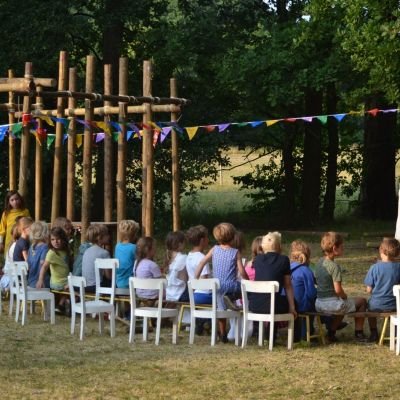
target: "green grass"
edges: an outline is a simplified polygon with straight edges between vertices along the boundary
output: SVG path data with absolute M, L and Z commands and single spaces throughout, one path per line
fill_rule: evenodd
M 353 341 L 353 321 L 349 320 L 351 326 L 338 333 L 340 343 L 328 346 L 297 344 L 291 353 L 285 349 L 286 336 L 284 330 L 272 352 L 268 352 L 267 347 L 259 348 L 252 337 L 245 349 L 237 348 L 232 344 L 219 343 L 211 349 L 209 336 L 196 336 L 194 346 L 188 346 L 188 332 L 181 332 L 177 345 L 171 345 L 171 328 L 163 328 L 160 346 L 154 346 L 154 333 L 150 334 L 150 342 L 143 343 L 139 334 L 135 344 L 129 345 L 127 327 L 117 322 L 117 337 L 109 338 L 108 322 L 104 336 L 98 336 L 97 321 L 88 318 L 85 341 L 79 342 L 78 332 L 72 337 L 69 332 L 70 320 L 65 317 L 57 317 L 55 326 L 51 326 L 38 315 L 28 316 L 28 324 L 23 328 L 4 312 L 0 317 L 0 347 L 2 351 L 0 359 L 0 388 L 3 398 L 12 399 L 190 399 L 269 399 L 355 399 L 378 398 L 397 399 L 400 380 L 398 372 L 400 358 L 389 351 L 387 342 L 384 346 L 359 344 Z M 345 253 L 338 261 L 344 269 L 344 288 L 351 295 L 365 295 L 363 281 L 366 272 L 377 255 L 375 250 L 366 248 L 358 239 L 345 242 Z M 311 241 L 314 262 L 319 258 L 319 247 L 317 241 Z M 287 240 L 283 248 L 289 248 Z

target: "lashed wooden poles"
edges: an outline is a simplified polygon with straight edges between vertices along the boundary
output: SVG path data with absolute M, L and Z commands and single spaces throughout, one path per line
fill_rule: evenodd
M 127 143 L 126 136 L 127 130 L 126 126 L 127 118 L 127 104 L 121 102 L 119 105 L 119 121 L 121 125 L 122 131 L 118 138 L 118 158 L 116 182 L 117 198 L 117 220 L 118 222 L 126 218 L 126 183 Z M 126 95 L 128 92 L 128 59 L 122 56 L 119 60 L 119 95 Z
M 39 119 L 37 122 L 37 134 L 35 146 L 35 215 L 35 220 L 42 220 L 42 205 L 43 183 L 43 152 L 42 147 L 46 144 L 42 137 L 38 134 L 42 133 L 43 126 L 43 122 Z M 42 103 L 42 99 L 39 95 L 36 98 L 36 104 L 38 105 Z M 41 87 L 38 87 L 38 91 L 40 94 Z M 41 140 L 43 140 L 43 144 L 42 146 Z
M 62 157 L 63 153 L 62 149 L 64 132 L 64 124 L 61 122 L 56 122 L 55 150 L 54 151 L 53 177 L 52 196 L 51 221 L 53 222 L 60 214 L 61 187 L 62 179 Z M 58 90 L 63 91 L 67 89 L 68 70 L 67 59 L 67 52 L 61 50 L 59 58 L 59 71 Z M 57 99 L 57 118 L 64 118 L 65 100 L 62 96 Z
M 84 242 L 86 238 L 86 232 L 89 225 L 91 213 L 91 195 L 92 173 L 92 127 L 90 124 L 86 124 L 84 129 L 83 152 L 83 161 L 82 198 L 81 221 L 82 226 L 81 241 Z M 88 92 L 94 92 L 94 87 L 95 60 L 94 56 L 87 56 L 85 90 Z M 86 111 L 85 116 L 85 121 L 92 121 L 93 117 L 93 102 L 89 99 L 85 99 L 85 107 Z
M 15 139 L 10 134 L 8 139 L 9 145 L 9 190 L 17 190 L 17 178 L 15 148 Z M 9 113 L 9 124 L 12 125 L 15 121 L 15 110 L 10 108 Z M 13 92 L 9 92 L 9 105 L 14 104 L 14 96 Z M 8 76 L 10 79 L 13 78 L 14 74 L 13 70 L 9 69 L 8 72 Z
M 19 173 L 19 192 L 21 196 L 26 197 L 28 193 L 28 181 L 29 159 L 30 128 L 30 123 L 27 121 L 23 122 L 23 128 L 21 140 L 20 166 Z M 25 95 L 23 102 L 23 112 L 25 115 L 29 115 L 31 110 L 31 97 Z M 32 78 L 32 74 L 33 68 L 31 62 L 25 62 L 25 73 L 24 77 L 30 79 Z
M 75 167 L 76 135 L 76 122 L 74 116 L 70 120 L 68 130 L 68 140 L 67 171 L 67 184 L 66 207 L 66 217 L 72 221 L 76 220 L 75 219 L 75 203 L 74 199 L 75 187 Z M 77 84 L 77 72 L 75 67 L 69 68 L 69 72 L 68 87 L 70 91 L 75 91 Z M 73 110 L 76 106 L 76 102 L 75 98 L 71 97 L 68 100 L 68 108 Z
M 180 180 L 179 157 L 179 145 L 178 141 L 177 132 L 173 128 L 171 132 L 172 147 L 171 151 L 172 155 L 172 200 L 173 222 L 173 230 L 176 231 L 181 229 L 180 208 Z M 170 94 L 171 98 L 177 97 L 177 83 L 175 78 L 170 78 Z M 171 121 L 176 123 L 177 119 L 177 113 L 173 112 L 171 114 Z
M 142 152 L 142 162 L 143 166 L 142 179 L 142 228 L 146 236 L 153 236 L 153 215 L 154 211 L 153 207 L 154 199 L 154 171 L 153 148 L 153 144 L 152 129 L 145 128 L 143 129 Z M 147 60 L 143 62 L 143 96 L 151 96 L 152 90 L 152 65 L 151 61 Z M 144 106 L 146 111 L 143 115 L 143 122 L 147 127 L 152 118 L 152 113 L 150 104 L 146 103 Z
M 104 143 L 104 222 L 112 222 L 113 198 L 114 198 L 113 193 L 113 142 L 112 137 L 109 132 L 105 132 Z M 112 65 L 107 63 L 104 67 L 104 92 L 106 95 L 111 94 L 113 90 L 112 85 Z M 104 104 L 105 107 L 113 105 L 109 101 L 105 101 Z M 104 122 L 107 122 L 109 118 L 108 116 L 104 116 Z

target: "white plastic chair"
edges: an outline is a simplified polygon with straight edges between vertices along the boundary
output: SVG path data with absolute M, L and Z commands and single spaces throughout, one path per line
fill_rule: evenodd
M 236 319 L 235 330 L 235 345 L 239 346 L 239 326 L 240 312 L 231 310 L 217 310 L 217 292 L 220 287 L 220 284 L 218 278 L 212 278 L 208 279 L 193 279 L 188 282 L 188 287 L 190 303 L 191 319 L 189 340 L 189 344 L 194 344 L 195 324 L 195 318 L 211 319 L 211 346 L 214 346 L 216 342 L 217 330 L 217 319 L 222 318 L 231 318 Z M 196 309 L 194 298 L 194 290 L 206 290 L 212 292 L 212 307 L 209 309 Z
M 276 281 L 258 281 L 242 280 L 241 282 L 243 306 L 243 323 L 242 348 L 246 347 L 248 336 L 248 321 L 259 321 L 259 340 L 258 342 L 259 346 L 263 346 L 264 322 L 269 322 L 270 331 L 269 336 L 269 349 L 271 352 L 273 348 L 274 328 L 274 323 L 277 321 L 288 321 L 289 324 L 288 329 L 288 348 L 290 351 L 293 347 L 294 323 L 294 319 L 293 315 L 289 313 L 285 314 L 275 314 L 275 294 L 279 289 L 279 283 Z M 253 313 L 249 311 L 249 307 L 248 292 L 257 293 L 264 293 L 270 295 L 270 314 L 263 314 Z
M 13 285 L 16 291 L 16 312 L 15 321 L 18 322 L 19 318 L 20 307 L 22 306 L 22 317 L 21 322 L 23 326 L 27 321 L 27 309 L 28 301 L 46 301 L 46 308 L 44 311 L 44 320 L 47 320 L 48 313 L 50 312 L 50 318 L 51 324 L 55 324 L 55 301 L 54 294 L 48 289 L 36 289 L 27 287 L 27 262 L 15 262 L 10 264 L 12 271 L 12 275 Z
M 18 307 L 17 298 L 18 289 L 16 283 L 16 271 L 15 267 L 20 266 L 26 270 L 26 274 L 28 270 L 28 266 L 27 262 L 23 261 L 21 262 L 16 262 L 8 263 L 8 271 L 7 273 L 10 279 L 9 286 L 9 315 L 11 316 L 13 312 L 14 304 L 14 299 L 16 303 L 16 308 Z
M 173 322 L 173 328 L 172 343 L 176 345 L 177 339 L 178 311 L 177 309 L 163 308 L 162 306 L 163 296 L 167 282 L 167 279 L 142 279 L 134 277 L 129 278 L 129 283 L 131 307 L 131 317 L 130 326 L 129 343 L 134 342 L 136 323 L 136 317 L 143 317 L 143 341 L 148 341 L 148 318 L 157 318 L 155 345 L 159 344 L 161 325 L 161 318 L 172 318 Z M 154 307 L 140 306 L 137 305 L 136 293 L 136 289 L 159 290 L 158 305 Z
M 390 350 L 396 350 L 396 355 L 399 355 L 400 351 L 400 285 L 393 285 L 393 293 L 396 299 L 396 315 L 390 316 Z
M 75 327 L 76 313 L 81 314 L 80 336 L 80 340 L 83 340 L 85 328 L 86 314 L 99 314 L 99 333 L 102 334 L 104 321 L 103 313 L 110 313 L 110 333 L 111 337 L 115 337 L 115 319 L 114 296 L 111 288 L 104 288 L 97 284 L 98 279 L 100 283 L 100 269 L 99 265 L 96 265 L 96 299 L 91 301 L 86 301 L 85 296 L 86 279 L 84 277 L 80 277 L 69 275 L 68 280 L 70 294 L 71 308 L 71 334 L 74 335 Z M 105 293 L 110 293 L 110 302 L 105 301 L 98 298 Z M 79 288 L 79 295 L 80 299 L 78 303 L 75 298 L 74 287 Z M 111 266 L 113 268 L 114 286 L 115 284 L 115 267 Z

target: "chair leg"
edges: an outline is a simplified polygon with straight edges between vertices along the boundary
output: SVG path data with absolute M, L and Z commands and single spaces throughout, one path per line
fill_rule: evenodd
M 9 316 L 11 316 L 13 312 L 14 300 L 14 293 L 11 292 L 11 288 L 10 287 L 10 291 L 9 308 Z
M 129 339 L 129 343 L 132 343 L 134 341 L 136 325 L 136 317 L 132 312 L 131 315 L 130 326 Z
M 264 323 L 263 321 L 259 321 L 259 331 L 258 344 L 259 346 L 263 346 L 264 337 Z
M 103 332 L 104 322 L 104 315 L 106 314 L 102 313 L 98 313 L 99 323 L 99 332 L 101 336 Z
M 269 351 L 272 351 L 273 347 L 274 331 L 274 329 L 275 321 L 270 321 L 270 323 L 269 330 L 270 328 L 269 337 Z
M 143 341 L 147 341 L 148 339 L 148 319 L 147 317 L 143 317 Z
M 161 327 L 161 317 L 159 317 L 157 318 L 156 335 L 156 339 L 155 344 L 158 345 L 159 343 Z
M 27 318 L 27 301 L 24 300 L 21 302 L 22 306 L 22 317 L 21 324 L 24 326 L 26 324 Z
M 239 346 L 239 331 L 241 320 L 241 316 L 240 316 L 236 318 L 235 333 L 235 345 L 238 346 Z
M 182 322 L 183 318 L 184 310 L 185 307 L 182 305 L 181 305 L 179 313 L 178 326 L 178 333 L 180 333 L 181 329 Z
M 381 334 L 379 340 L 378 345 L 382 346 L 385 339 L 386 331 L 387 329 L 388 321 L 390 317 L 385 317 L 384 320 L 381 331 Z
M 216 318 L 212 318 L 211 320 L 212 324 L 211 335 L 211 346 L 215 346 L 216 341 L 217 329 L 217 322 Z
M 190 332 L 189 337 L 189 344 L 193 344 L 194 343 L 195 329 L 195 324 L 196 318 L 191 314 Z M 179 327 L 178 330 L 179 332 Z
M 50 300 L 50 322 L 51 324 L 55 324 L 55 300 L 53 296 Z
M 19 321 L 20 305 L 19 299 L 17 295 L 16 297 L 15 305 L 16 311 L 15 318 L 15 322 L 18 322 Z
M 399 355 L 400 353 L 400 332 L 399 325 L 396 325 L 396 355 Z
M 243 348 L 247 345 L 248 335 L 248 319 L 243 316 L 242 333 L 242 348 Z
M 294 321 L 292 318 L 290 321 L 289 319 L 288 330 L 288 350 L 292 350 L 293 349 L 294 333 Z
M 86 314 L 84 313 L 81 314 L 81 318 L 80 335 L 80 340 L 83 340 L 84 336 L 85 323 L 86 319 Z
M 177 343 L 178 324 L 178 317 L 175 317 L 173 320 L 173 330 L 172 339 L 172 343 L 175 344 Z
M 115 337 L 115 313 L 114 309 L 113 309 L 109 316 L 110 318 L 110 335 L 112 338 Z
M 72 311 L 71 316 L 71 335 L 73 335 L 75 331 L 75 325 L 76 315 L 75 311 Z
M 393 322 L 392 318 L 390 318 L 390 345 L 389 347 L 391 351 L 394 351 L 395 349 L 395 326 Z

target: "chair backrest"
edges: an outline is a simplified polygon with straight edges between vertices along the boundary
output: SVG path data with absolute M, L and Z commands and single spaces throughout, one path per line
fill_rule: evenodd
M 141 279 L 143 278 L 129 277 L 130 299 L 134 310 L 136 307 L 136 289 L 155 290 L 159 290 L 158 307 L 160 310 L 162 307 L 162 303 L 166 285 L 167 285 L 167 280 L 163 278 L 159 278 L 153 279 L 154 278 Z
M 24 301 L 26 301 L 27 291 L 27 278 L 28 264 L 24 260 L 20 262 L 13 262 L 9 264 L 11 271 L 11 278 L 10 285 L 14 285 L 16 289 L 19 296 L 22 296 Z
M 220 287 L 219 279 L 215 278 L 208 278 L 204 279 L 191 279 L 188 283 L 188 288 L 190 304 L 191 311 L 195 309 L 194 290 L 204 290 L 211 291 L 212 295 L 212 306 L 213 310 L 217 310 L 217 291 Z
M 85 296 L 86 278 L 84 277 L 78 276 L 74 276 L 70 273 L 68 277 L 68 282 L 70 295 L 71 309 L 75 306 L 76 302 L 75 297 L 75 288 L 78 288 L 79 291 L 80 301 L 82 304 L 83 309 L 85 309 Z
M 100 296 L 104 294 L 110 296 L 110 303 L 114 305 L 115 298 L 116 276 L 116 268 L 119 268 L 119 260 L 115 258 L 111 258 L 103 259 L 97 258 L 95 261 L 95 268 L 96 290 L 96 300 L 98 300 Z M 105 271 L 111 271 L 111 287 L 102 286 L 102 277 Z
M 241 280 L 242 297 L 243 305 L 243 312 L 248 313 L 249 302 L 248 297 L 248 292 L 255 293 L 261 293 L 270 294 L 270 310 L 269 314 L 274 315 L 275 305 L 275 294 L 279 289 L 279 283 L 276 281 L 259 281 Z
M 400 317 L 400 285 L 394 285 L 393 288 L 393 293 L 396 299 L 396 306 L 397 316 Z

